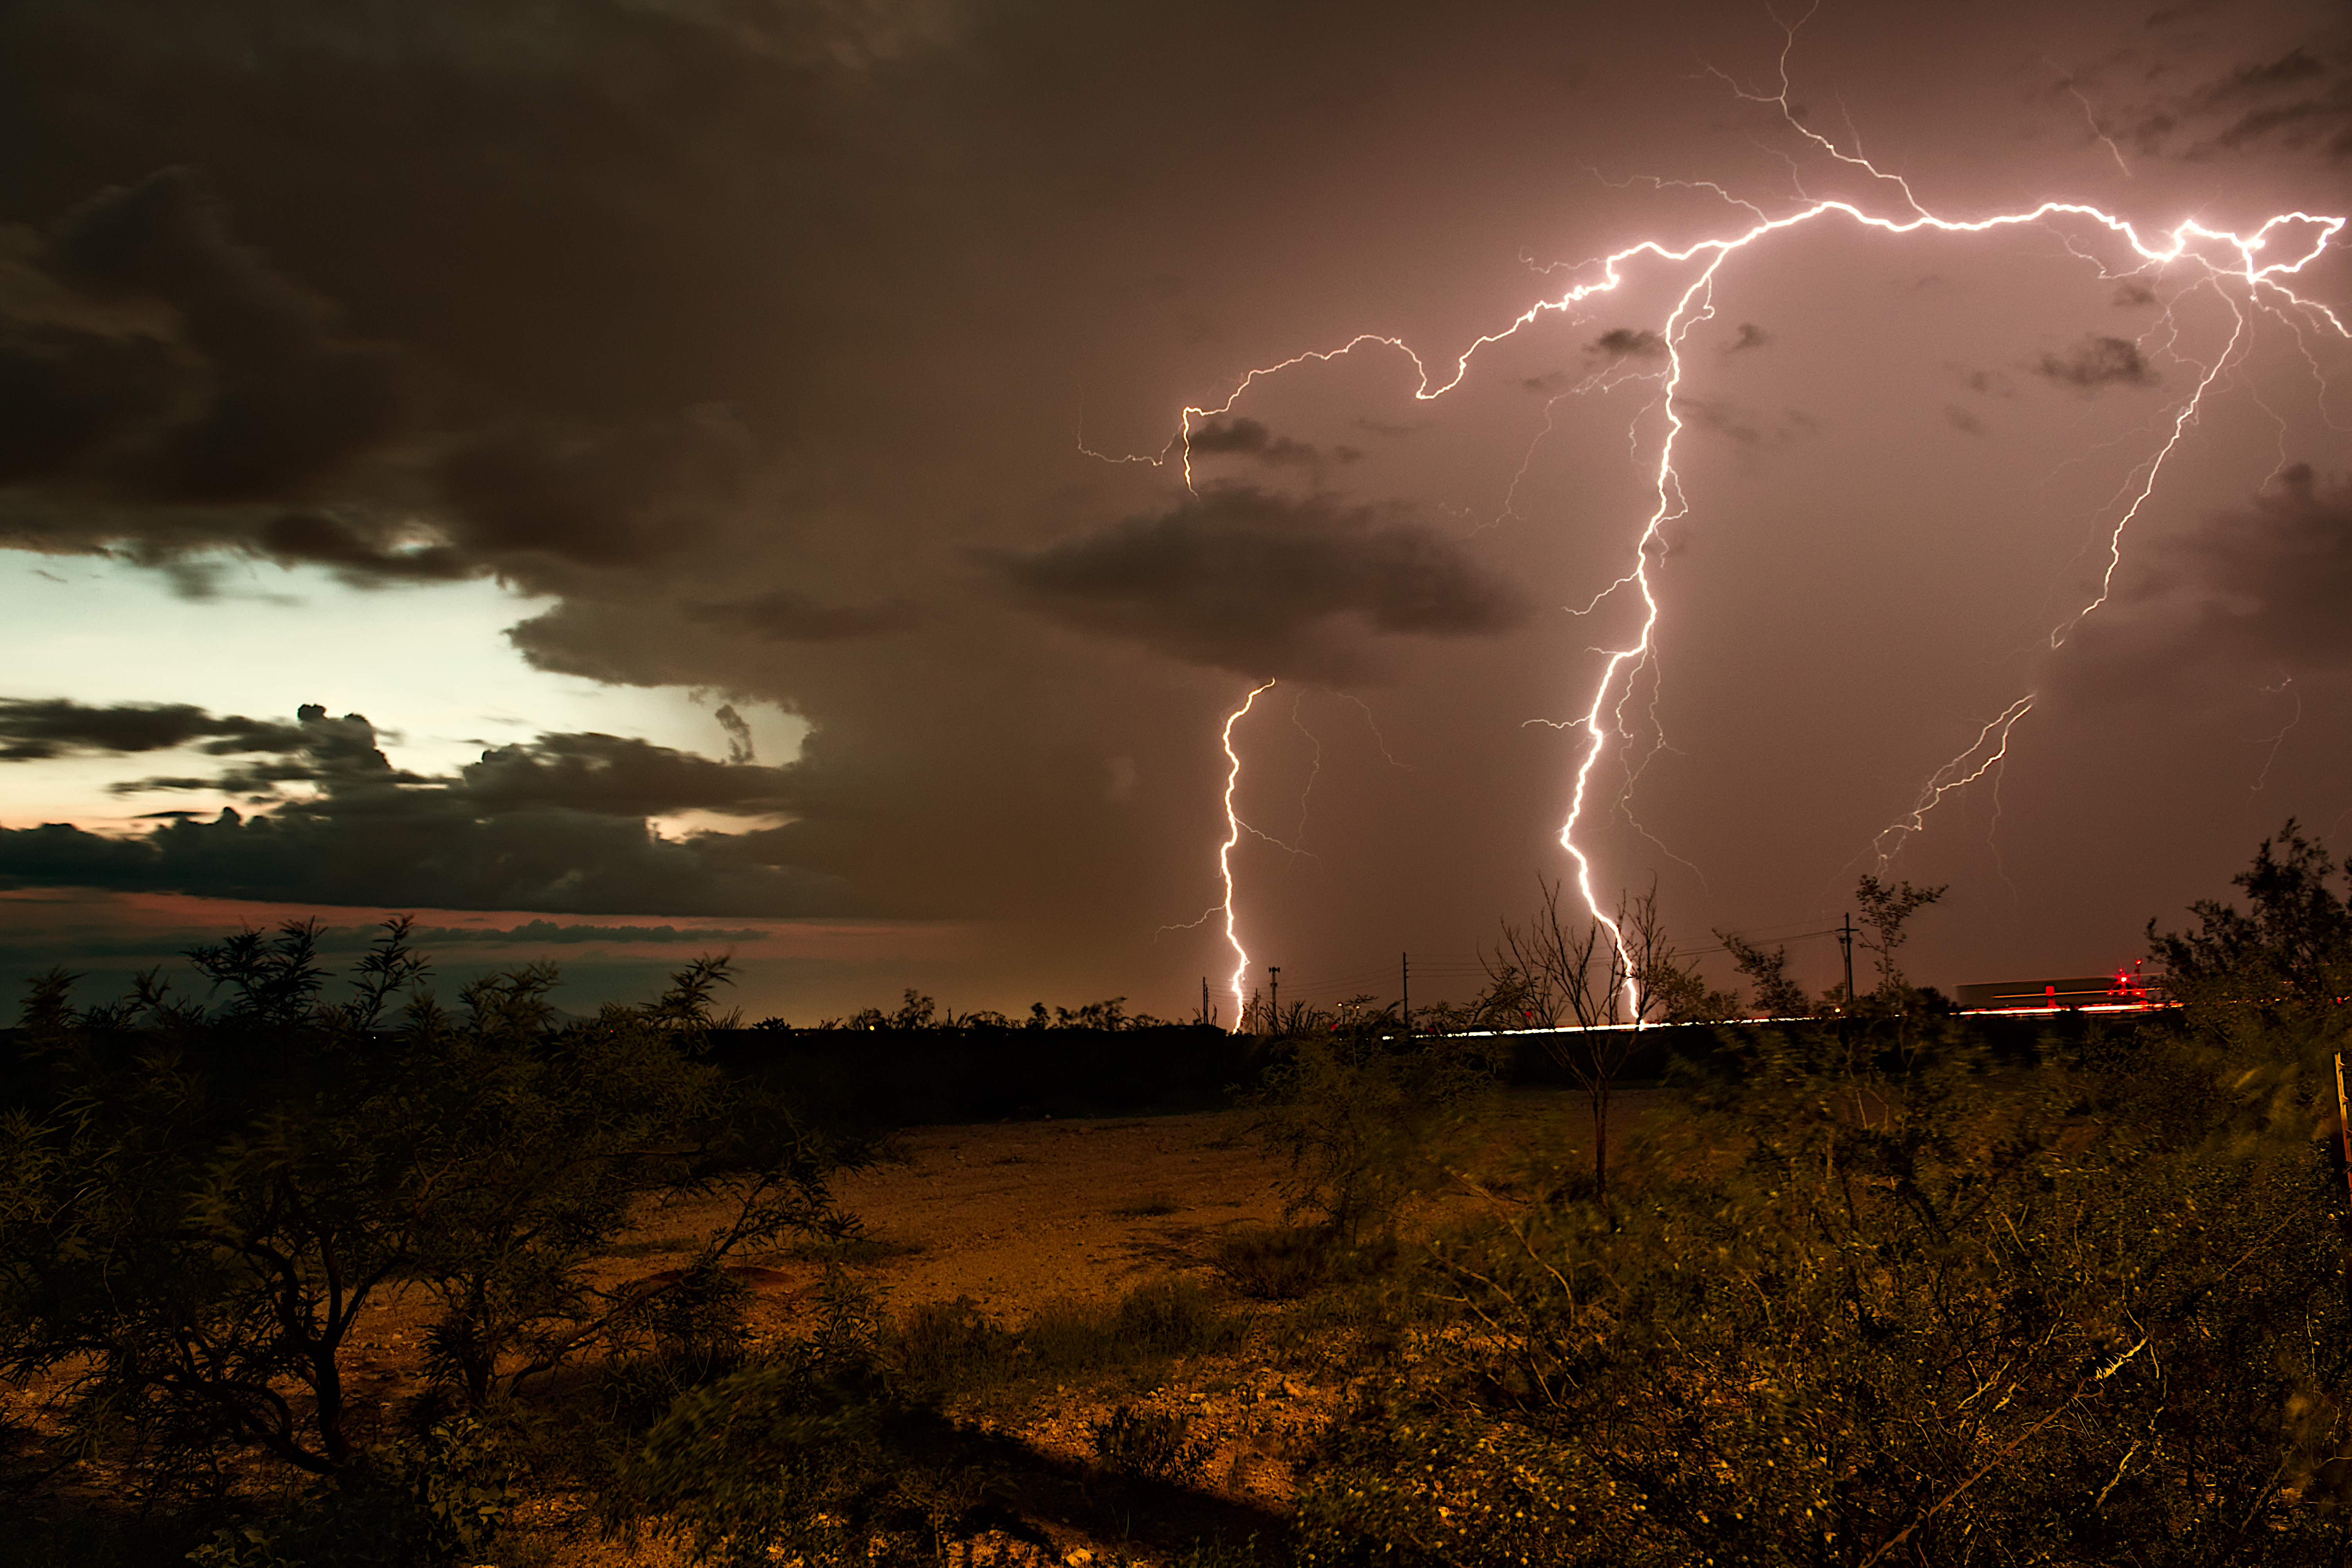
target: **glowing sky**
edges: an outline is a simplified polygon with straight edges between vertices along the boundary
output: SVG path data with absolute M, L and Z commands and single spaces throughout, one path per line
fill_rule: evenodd
M 46 3 L 0 15 L 0 969 L 120 966 L 218 924 L 301 910 L 346 926 L 414 908 L 488 958 L 565 956 L 592 989 L 635 986 L 701 928 L 746 959 L 746 1005 L 805 1020 L 926 987 L 960 1008 L 1117 994 L 1175 1014 L 1231 965 L 1219 920 L 1225 715 L 1276 677 L 1236 727 L 1235 926 L 1291 994 L 1328 1000 L 1413 951 L 1443 975 L 1567 867 L 1557 841 L 1601 647 L 1622 646 L 1639 602 L 1608 596 L 1654 504 L 1663 324 L 1694 268 L 1628 264 L 1621 288 L 1480 350 L 1459 386 L 1430 402 L 1406 353 L 1377 342 L 1259 379 L 1169 461 L 1185 407 L 1223 408 L 1248 371 L 1380 333 L 1438 367 L 1642 238 L 1679 247 L 1832 197 L 1899 219 L 1904 197 L 1799 133 L 1810 125 L 1958 220 L 2077 200 L 2157 232 L 2352 210 L 2352 34 L 2340 5 L 1821 6 L 1790 38 L 1766 6 L 1201 6 L 605 0 L 557 6 Z M 1933 983 L 2105 969 L 2226 879 L 2289 814 L 2352 849 L 2352 352 L 2322 315 L 2249 305 L 2188 264 L 2146 270 L 2095 224 L 2057 220 L 1984 235 L 1887 235 L 1825 220 L 1741 252 L 1681 344 L 1679 509 L 1653 574 L 1663 616 L 1582 836 L 1602 890 L 1651 886 L 1684 942 L 1825 926 L 1927 781 L 2021 693 L 2035 696 L 1998 771 L 1940 803 L 1888 874 L 1952 886 L 1906 955 Z M 2113 524 L 2208 374 L 2212 380 L 2129 531 L 2110 601 L 2053 652 L 2048 634 L 2096 592 Z M 2352 316 L 2352 265 L 2338 246 L 2297 276 L 2304 297 Z M 1803 978 L 1825 984 L 1834 948 L 1793 948 Z

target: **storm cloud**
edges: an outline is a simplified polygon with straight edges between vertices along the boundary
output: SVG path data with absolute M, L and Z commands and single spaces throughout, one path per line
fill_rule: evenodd
M 77 886 L 243 899 L 462 909 L 530 909 L 575 913 L 787 915 L 840 904 L 839 888 L 791 866 L 789 830 L 768 827 L 661 838 L 646 819 L 688 811 L 765 819 L 789 810 L 793 791 L 787 770 L 704 758 L 636 740 L 591 733 L 543 735 L 531 742 L 492 748 L 449 777 L 422 777 L 390 764 L 368 720 L 310 705 L 276 733 L 177 708 L 128 708 L 79 714 L 70 732 L 117 750 L 149 750 L 167 733 L 278 755 L 197 775 L 127 781 L 117 788 L 138 793 L 205 790 L 250 793 L 268 808 L 258 816 L 226 809 L 209 819 L 179 810 L 153 813 L 162 825 L 142 834 L 113 837 L 60 823 L 0 831 L 0 887 Z M 278 787 L 295 782 L 312 786 L 302 798 L 281 798 Z M 25 728 L 43 736 L 68 733 L 63 721 Z M 43 707 L 15 702 L 0 713 Z
M 215 716 L 198 707 L 184 703 L 88 705 L 69 699 L 0 699 L 0 761 L 34 761 L 77 753 L 125 754 L 168 749 L 201 742 L 201 751 L 211 754 L 289 750 L 304 743 L 299 726 L 233 716 Z
M 2111 621 L 2089 623 L 2056 666 L 2063 690 L 2076 701 L 2166 702 L 2187 693 L 2241 689 L 2250 684 L 2352 673 L 2352 476 L 2323 476 L 2307 464 L 2295 464 L 2241 506 L 2210 513 L 2191 531 L 2162 542 Z
M 1208 421 L 1191 434 L 1185 445 L 1194 456 L 1236 455 L 1253 458 L 1269 464 L 1312 464 L 1322 456 L 1314 445 L 1274 434 L 1264 423 L 1245 416 Z M 1343 459 L 1356 456 L 1352 449 L 1341 448 L 1339 454 Z
M 1462 544 L 1414 521 L 1384 521 L 1370 508 L 1350 508 L 1324 498 L 1295 500 L 1245 486 L 1214 489 L 1167 513 L 1139 518 L 1024 555 L 994 557 L 992 563 L 1035 612 L 1087 631 L 1132 641 L 1178 658 L 1256 676 L 1291 676 L 1334 681 L 1361 680 L 1379 668 L 1370 637 L 1404 636 L 1458 637 L 1492 636 L 1523 625 L 1532 608 L 1522 592 L 1475 559 Z
M 1587 346 L 1589 352 L 1613 361 L 1632 359 L 1655 360 L 1666 357 L 1669 346 L 1657 331 L 1647 329 L 1616 328 L 1604 332 Z M 1744 335 L 1735 347 L 1748 346 Z
M 2053 382 L 2089 394 L 2116 385 L 2148 386 L 2158 384 L 2161 378 L 2147 362 L 2137 345 L 2129 340 L 2100 335 L 2088 335 L 2063 355 L 2045 352 L 2034 366 L 2034 374 Z
M 973 923 L 995 945 L 959 1006 L 1121 991 L 1171 1012 L 1234 961 L 1212 921 L 1228 765 L 1217 727 L 1257 679 L 1301 678 L 1236 731 L 1247 819 L 1310 850 L 1234 849 L 1240 930 L 1290 983 L 1380 953 L 1466 951 L 1559 861 L 1559 824 L 1591 681 L 1647 608 L 1622 579 L 1641 521 L 1667 501 L 1655 628 L 1587 817 L 1601 893 L 1658 871 L 1678 928 L 1826 925 L 1808 901 L 1961 724 L 2010 700 L 2008 650 L 2042 647 L 2121 479 L 2148 456 L 2144 389 L 2222 353 L 2245 290 L 2181 260 L 2157 273 L 2090 220 L 1896 237 L 1836 217 L 1675 263 L 1634 245 L 1697 246 L 1832 198 L 1901 222 L 1910 209 L 1751 93 L 1784 63 L 1822 133 L 1866 149 L 1939 216 L 1966 219 L 2049 198 L 2122 206 L 2142 232 L 2336 207 L 2342 25 L 2295 0 L 2188 8 L 2158 25 L 2127 5 L 1822 9 L 1791 39 L 1766 7 L 1254 5 L 1211 0 L 1184 16 L 1059 0 L 591 0 L 562 6 L 82 0 L 0 7 L 0 538 L 59 634 L 0 714 L 10 884 L 657 917 L 785 910 Z M 2262 317 L 2130 536 L 2116 593 L 2065 657 L 2143 621 L 2192 637 L 2242 599 L 2296 625 L 2298 584 L 2158 545 L 2292 451 L 2342 467 L 2298 345 Z M 1998 827 L 2026 918 L 1967 949 L 2019 974 L 2156 907 L 2105 874 L 2103 757 L 2062 759 L 2028 726 Z M 1957 791 L 1901 874 L 2000 900 Z M 125 669 L 146 572 L 181 592 L 193 657 Z M 2320 522 L 2248 504 L 2240 519 L 2289 577 Z M 2200 844 L 2135 861 L 2147 879 L 2221 863 L 2220 815 L 2184 807 Z M 1676 398 L 1664 407 L 1665 321 L 1700 276 Z M 2209 630 L 2235 665 L 2287 644 L 2254 620 Z M 470 688 L 491 663 L 580 718 Z M 1685 422 L 1672 484 L 1654 467 L 1670 412 Z M 2307 322 L 2307 343 L 2339 388 L 2341 342 Z M 2341 317 L 2335 261 L 2305 275 Z M 2152 564 L 2179 589 L 2135 599 Z
M 895 604 L 856 605 L 823 605 L 793 589 L 780 588 L 744 599 L 692 605 L 690 614 L 709 623 L 747 631 L 769 641 L 790 643 L 823 643 L 867 638 L 917 625 L 920 616 L 912 606 Z

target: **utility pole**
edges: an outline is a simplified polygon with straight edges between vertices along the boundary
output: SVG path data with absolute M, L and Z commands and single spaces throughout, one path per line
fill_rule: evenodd
M 1849 1016 L 1853 1012 L 1856 1000 L 1853 954 L 1853 945 L 1856 932 L 1848 911 L 1843 918 L 1843 922 L 1836 933 L 1841 942 L 1843 957 L 1845 1004 L 1843 1011 Z
M 1409 1040 L 1412 1035 L 1409 975 L 1409 954 L 1401 952 L 1400 957 L 1402 1001 L 1401 1007 L 1402 1031 Z
M 1278 997 L 1278 979 L 1281 966 L 1269 966 L 1270 986 L 1270 1008 L 1273 1026 L 1269 1033 L 1277 1032 L 1280 1026 Z
M 1211 1018 L 1208 979 L 1203 975 L 1201 980 L 1202 994 L 1200 1022 L 1204 1026 L 1210 1024 Z

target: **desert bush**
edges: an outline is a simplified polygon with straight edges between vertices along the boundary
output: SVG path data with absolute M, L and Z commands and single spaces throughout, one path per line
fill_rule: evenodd
M 1111 1304 L 1067 1300 L 1040 1307 L 1018 1335 L 1023 1367 L 1038 1375 L 1097 1373 L 1186 1355 L 1216 1352 L 1239 1344 L 1245 1331 L 1244 1321 L 1222 1308 L 1207 1291 L 1191 1280 L 1177 1277 L 1141 1283 Z
M 980 1392 L 1017 1379 L 1098 1375 L 1138 1368 L 1181 1356 L 1228 1350 L 1241 1343 L 1247 1323 L 1188 1279 L 1171 1278 L 1141 1283 L 1113 1302 L 1067 1299 L 1043 1304 L 1019 1330 L 1008 1329 L 988 1318 L 970 1298 L 918 1305 L 878 1335 L 882 1361 L 906 1387 L 927 1398 Z
M 1405 1201 L 1442 1178 L 1449 1138 L 1492 1084 L 1497 1063 L 1490 1040 L 1382 1036 L 1364 1029 L 1281 1041 L 1281 1057 L 1266 1069 L 1261 1088 L 1251 1098 L 1259 1113 L 1255 1131 L 1289 1164 L 1284 1185 L 1286 1218 L 1308 1217 L 1340 1248 L 1390 1235 Z
M 1682 1083 L 1683 1116 L 1639 1148 L 1615 1204 L 1537 1203 L 1439 1248 L 1459 1310 L 1418 1334 L 1411 1355 L 1326 1446 L 1300 1512 L 1307 1560 L 1450 1563 L 2341 1562 L 2346 1529 L 2321 1503 L 2344 1446 L 2347 1324 L 2326 1163 L 2314 1154 L 2315 1100 L 2293 1042 L 2250 1061 L 2189 1032 L 2159 1028 L 2000 1071 L 1958 1033 L 1888 1063 L 1872 1042 L 1749 1031 L 1725 1042 L 1737 1071 Z
M 607 1423 L 626 1435 L 640 1435 L 660 1417 L 681 1393 L 739 1369 L 747 1352 L 750 1289 L 709 1257 L 699 1258 L 669 1287 L 646 1300 L 641 1310 L 614 1335 L 594 1379 Z
M 1192 1436 L 1189 1416 L 1120 1404 L 1103 1420 L 1090 1425 L 1091 1446 L 1097 1460 L 1108 1468 L 1129 1477 L 1186 1485 L 1196 1484 L 1214 1452 L 1213 1443 Z
M 888 1364 L 913 1386 L 934 1394 L 995 1384 L 1011 1376 L 1019 1338 L 984 1316 L 971 1298 L 965 1296 L 950 1302 L 922 1302 L 905 1314 L 886 1338 Z
M 618 1534 L 648 1529 L 681 1541 L 696 1561 L 732 1568 L 765 1568 L 778 1561 L 797 1561 L 813 1568 L 882 1568 L 943 1562 L 947 1544 L 992 1528 L 1043 1548 L 1048 1542 L 997 1500 L 1004 1484 L 1000 1441 L 944 1414 L 930 1394 L 895 1373 L 873 1300 L 837 1272 L 828 1279 L 816 1332 L 681 1396 L 620 1469 L 602 1501 L 607 1527 Z M 974 1320 L 964 1302 L 950 1323 Z
M 1329 1236 L 1320 1228 L 1292 1226 L 1242 1228 L 1222 1234 L 1213 1246 L 1213 1267 L 1240 1294 L 1260 1300 L 1295 1300 L 1306 1296 L 1331 1277 L 1334 1249 Z
M 423 1437 L 383 1445 L 319 1485 L 305 1501 L 279 1517 L 223 1529 L 186 1557 L 197 1568 L 430 1568 L 478 1562 L 516 1504 L 503 1457 L 492 1433 L 476 1417 L 459 1417 L 436 1426 Z
M 37 980 L 25 1015 L 16 1100 L 0 1117 L 0 1368 L 21 1379 L 55 1373 L 56 1405 L 76 1450 L 127 1458 L 140 1484 L 217 1485 L 226 1450 L 257 1450 L 299 1473 L 327 1478 L 356 1463 L 373 1436 L 376 1412 L 353 1408 L 345 1363 L 390 1285 L 404 1281 L 436 1303 L 427 1345 L 434 1371 L 471 1406 L 659 1318 L 732 1251 L 786 1235 L 848 1229 L 827 1199 L 823 1150 L 698 1058 L 724 961 L 698 961 L 651 1005 L 607 1007 L 594 1023 L 558 1027 L 547 999 L 554 972 L 531 968 L 470 984 L 455 1016 L 420 988 L 426 968 L 396 919 L 361 965 L 349 1000 L 327 1002 L 311 924 L 244 934 L 191 955 L 223 1002 L 182 1001 L 151 974 L 123 1003 L 76 1012 L 61 973 Z M 701 1263 L 671 1285 L 609 1291 L 595 1285 L 593 1261 L 653 1194 L 730 1198 L 726 1220 L 701 1242 Z

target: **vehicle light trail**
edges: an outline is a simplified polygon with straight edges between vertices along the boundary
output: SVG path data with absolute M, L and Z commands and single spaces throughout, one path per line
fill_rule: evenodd
M 1696 268 L 1653 331 L 1664 353 L 1659 395 L 1665 426 L 1650 475 L 1655 502 L 1633 536 L 1630 565 L 1580 614 L 1630 588 L 1640 599 L 1636 628 L 1623 646 L 1593 649 L 1605 659 L 1577 717 L 1543 722 L 1581 734 L 1568 813 L 1557 838 L 1574 864 L 1577 889 L 1592 919 L 1608 931 L 1627 972 L 1623 998 L 1630 1016 L 1640 1017 L 1642 1000 L 1623 932 L 1593 887 L 1593 863 L 1577 837 L 1591 801 L 1595 772 L 1614 737 L 1631 740 L 1621 713 L 1633 679 L 1654 657 L 1662 609 L 1652 574 L 1664 553 L 1663 530 L 1688 512 L 1675 459 L 1685 426 L 1680 404 L 1684 342 L 1695 326 L 1712 319 L 1715 279 L 1732 257 L 1826 219 L 1895 237 L 1928 233 L 1962 237 L 2038 225 L 2060 229 L 2070 251 L 2105 270 L 2105 264 L 2074 246 L 2074 230 L 2105 235 L 2126 247 L 2119 277 L 2183 265 L 2203 269 L 2201 282 L 2230 304 L 2235 321 L 2230 339 L 2172 415 L 2165 438 L 2139 466 L 2137 492 L 2108 531 L 2107 558 L 2098 592 L 2051 630 L 2050 647 L 2061 647 L 2084 619 L 2108 603 L 2126 532 L 2154 494 L 2166 465 L 2198 416 L 2205 395 L 2242 352 L 2250 310 L 2260 310 L 2290 325 L 2352 338 L 2329 305 L 2297 294 L 2289 282 L 2325 253 L 2347 226 L 2347 216 L 2294 210 L 2277 214 L 2246 235 L 2185 218 L 2151 242 L 2131 220 L 2083 202 L 2048 199 L 2019 211 L 1965 220 L 1937 215 L 1918 200 L 1908 183 L 1800 122 L 1789 101 L 1787 59 L 1801 21 L 1786 28 L 1779 93 L 1750 92 L 1723 78 L 1744 100 L 1776 106 L 1790 126 L 1828 157 L 1899 192 L 1907 213 L 1890 216 L 1847 200 L 1806 198 L 1776 217 L 1751 202 L 1726 197 L 1754 219 L 1728 234 L 1678 247 L 1650 237 L 1559 270 L 1576 280 L 1464 347 L 1442 378 L 1399 336 L 1361 332 L 1333 349 L 1306 351 L 1242 374 L 1221 404 L 1185 406 L 1169 445 L 1157 453 L 1107 458 L 1179 466 L 1187 490 L 1194 489 L 1191 441 L 1201 423 L 1228 415 L 1255 384 L 1301 364 L 1328 362 L 1370 346 L 1394 350 L 1410 360 L 1417 377 L 1415 401 L 1436 401 L 1462 384 L 1479 353 L 1549 317 L 1571 318 L 1585 302 L 1619 290 L 1634 265 Z M 1992 773 L 2007 756 L 2011 730 L 2035 707 L 2031 690 L 2011 700 L 1962 752 L 1931 775 L 1911 809 L 1872 840 L 1882 869 L 1945 796 Z M 1242 832 L 1232 805 L 1241 765 L 1231 735 L 1263 686 L 1225 721 L 1227 839 L 1221 855 L 1227 935 L 1238 958 L 1233 984 L 1238 1006 L 1248 961 L 1235 935 L 1231 853 Z

